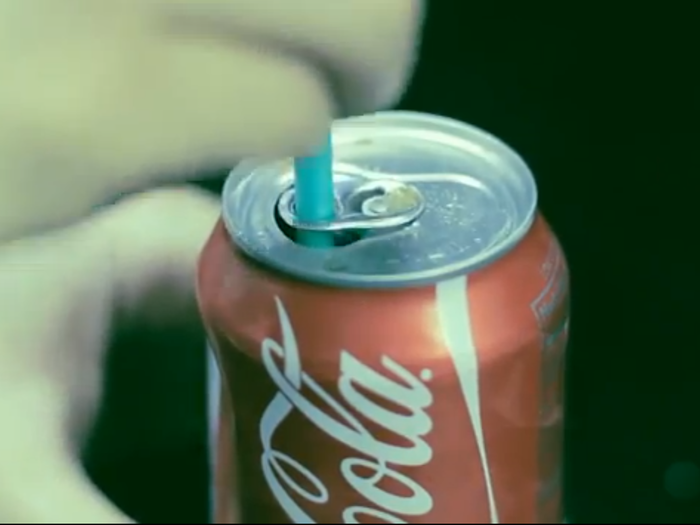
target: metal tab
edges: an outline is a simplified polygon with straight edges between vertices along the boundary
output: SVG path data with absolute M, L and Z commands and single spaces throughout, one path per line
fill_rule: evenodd
M 263 264 L 302 279 L 338 286 L 379 288 L 413 286 L 467 273 L 496 259 L 517 244 L 529 229 L 535 216 L 537 196 L 534 178 L 522 159 L 511 149 L 492 135 L 469 125 L 437 116 L 408 112 L 385 112 L 336 122 L 333 128 L 334 172 L 337 190 L 338 220 L 318 225 L 298 224 L 294 216 L 292 162 L 288 159 L 279 161 L 253 160 L 244 162 L 231 172 L 223 191 L 223 218 L 233 240 L 243 251 Z M 295 228 L 337 232 L 352 230 L 364 232 L 353 242 L 331 249 L 312 249 L 293 243 L 279 223 L 286 223 Z
M 295 214 L 294 187 L 287 189 L 280 198 L 276 212 L 291 229 L 324 232 L 382 232 L 408 225 L 417 219 L 425 209 L 424 199 L 416 187 L 396 180 L 373 180 L 362 177 L 336 176 L 334 180 L 336 191 L 336 219 L 327 222 L 311 223 L 303 223 L 298 221 Z

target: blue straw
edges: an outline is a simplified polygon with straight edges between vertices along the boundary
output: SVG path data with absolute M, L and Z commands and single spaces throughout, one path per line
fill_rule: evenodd
M 330 133 L 325 144 L 319 152 L 312 156 L 295 158 L 295 198 L 296 214 L 298 221 L 305 223 L 324 222 L 332 220 L 335 215 L 335 208 L 332 166 L 332 143 Z M 309 247 L 320 248 L 328 248 L 334 245 L 333 233 L 323 232 L 297 231 L 296 239 L 298 243 Z

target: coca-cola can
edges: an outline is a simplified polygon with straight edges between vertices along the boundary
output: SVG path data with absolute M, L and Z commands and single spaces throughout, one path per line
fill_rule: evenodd
M 337 219 L 323 224 L 301 224 L 295 218 L 292 159 L 246 161 L 233 170 L 223 190 L 223 215 L 203 251 L 198 271 L 198 294 L 205 325 L 221 371 L 221 387 L 212 395 L 220 397 L 215 484 L 216 522 L 269 523 L 562 523 L 563 361 L 568 332 L 568 270 L 559 243 L 537 209 L 536 183 L 524 161 L 502 141 L 475 127 L 446 118 L 410 112 L 387 112 L 339 121 L 332 126 Z M 335 248 L 317 249 L 295 243 L 295 231 L 323 231 L 337 239 Z

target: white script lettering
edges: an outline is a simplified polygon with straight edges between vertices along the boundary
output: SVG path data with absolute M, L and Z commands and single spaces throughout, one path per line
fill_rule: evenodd
M 395 515 L 415 516 L 424 515 L 433 508 L 432 496 L 419 483 L 391 467 L 415 467 L 427 464 L 432 458 L 432 449 L 424 438 L 432 429 L 432 421 L 426 410 L 433 402 L 432 394 L 422 381 L 388 356 L 382 356 L 381 365 L 399 380 L 394 380 L 367 366 L 344 349 L 340 355 L 338 389 L 346 403 L 368 420 L 397 434 L 407 445 L 401 446 L 380 441 L 340 402 L 335 399 L 302 369 L 296 338 L 288 315 L 281 300 L 275 299 L 282 337 L 282 344 L 268 338 L 262 342 L 261 356 L 264 367 L 279 390 L 263 414 L 260 425 L 260 436 L 263 447 L 262 463 L 263 473 L 272 492 L 292 522 L 310 524 L 317 523 L 301 508 L 292 494 L 312 504 L 326 504 L 329 500 L 328 488 L 314 473 L 291 457 L 273 448 L 272 441 L 276 431 L 292 411 L 296 410 L 321 431 L 363 456 L 347 457 L 340 462 L 340 471 L 348 484 L 375 507 L 354 506 L 343 509 L 343 523 L 361 523 L 358 518 L 365 516 L 391 523 L 407 523 Z M 362 393 L 369 392 L 403 409 L 401 414 L 387 410 Z M 302 387 L 307 388 L 331 410 L 329 415 L 301 394 Z M 381 487 L 381 482 L 388 479 L 403 487 L 401 495 L 392 493 Z M 313 489 L 304 488 L 297 481 L 302 477 Z M 282 358 L 282 370 L 276 363 Z M 288 471 L 294 471 L 296 476 L 291 476 Z

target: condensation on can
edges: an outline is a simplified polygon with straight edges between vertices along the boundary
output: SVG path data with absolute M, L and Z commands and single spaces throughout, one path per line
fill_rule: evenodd
M 488 209 L 470 223 L 448 214 L 462 212 L 461 204 L 453 202 L 424 219 L 423 234 L 433 237 L 421 253 L 420 227 L 373 239 L 353 250 L 334 249 L 314 263 L 309 251 L 288 242 L 256 213 L 235 232 L 226 210 L 245 201 L 246 173 L 235 173 L 237 196 L 224 195 L 224 217 L 205 247 L 199 267 L 198 288 L 201 309 L 222 368 L 222 422 L 230 425 L 235 411 L 237 432 L 223 425 L 219 431 L 217 470 L 217 523 L 232 523 L 239 509 L 230 510 L 233 502 L 240 505 L 240 520 L 251 523 L 562 523 L 563 358 L 568 328 L 568 270 L 558 242 L 543 219 L 535 214 L 532 176 L 501 142 L 468 126 L 420 115 L 408 117 L 415 129 L 397 130 L 394 114 L 376 116 L 373 149 L 385 143 L 387 156 L 411 149 L 411 140 L 442 140 L 447 146 L 459 143 L 471 155 L 519 171 L 524 205 L 501 208 L 520 213 L 511 223 L 488 221 Z M 332 271 L 309 277 L 309 267 L 327 258 L 336 262 L 344 252 L 351 261 L 334 276 Z M 480 227 L 489 229 L 484 255 L 473 250 L 469 254 L 458 242 L 472 243 Z M 455 158 L 435 146 L 433 164 L 459 171 Z M 411 254 L 402 260 L 379 262 L 374 271 L 365 256 L 372 251 L 386 255 Z M 449 196 L 431 181 L 432 207 Z M 391 274 L 392 265 L 407 265 L 406 280 Z M 356 289 L 348 288 L 355 270 L 363 272 Z M 443 243 L 448 228 L 456 235 L 450 247 Z M 459 142 L 455 136 L 466 129 L 470 140 Z M 275 261 L 271 254 L 288 253 L 285 261 Z M 275 200 L 261 195 L 260 207 Z M 471 266 L 458 258 L 470 255 Z M 374 122 L 366 119 L 368 136 Z M 271 170 L 253 176 L 273 176 Z M 416 178 L 405 163 L 401 168 Z M 506 197 L 495 195 L 496 205 Z M 284 191 L 286 181 L 274 189 Z

